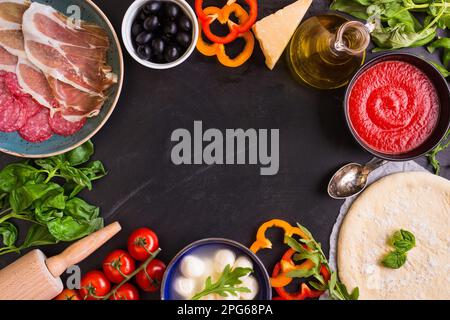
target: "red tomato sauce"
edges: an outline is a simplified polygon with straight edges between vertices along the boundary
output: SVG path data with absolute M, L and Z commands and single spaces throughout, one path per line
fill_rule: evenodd
M 440 104 L 437 92 L 433 84 L 426 74 L 416 67 L 408 63 L 399 61 L 388 61 L 378 63 L 370 68 L 359 77 L 354 84 L 349 96 L 348 111 L 351 124 L 358 137 L 371 149 L 386 154 L 403 154 L 415 149 L 425 142 L 437 126 L 440 110 Z

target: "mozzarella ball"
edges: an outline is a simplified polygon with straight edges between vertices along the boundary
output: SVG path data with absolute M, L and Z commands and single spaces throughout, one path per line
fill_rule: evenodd
M 238 293 L 237 291 L 236 296 L 231 295 L 233 294 L 226 293 L 227 296 L 225 297 L 218 295 L 216 296 L 218 297 L 217 300 L 224 300 L 222 301 L 231 300 L 229 301 L 236 300 L 240 300 L 241 297 L 239 291 Z
M 193 278 L 177 277 L 173 283 L 173 287 L 176 293 L 183 299 L 191 299 L 195 294 L 196 282 Z
M 214 294 L 209 294 L 207 295 L 202 297 L 200 300 L 219 300 L 218 295 Z
M 236 257 L 234 253 L 231 250 L 227 249 L 221 249 L 216 252 L 214 256 L 214 268 L 215 272 L 222 274 L 224 270 L 227 265 L 230 265 L 230 267 L 233 267 L 234 263 L 235 263 Z
M 240 295 L 242 300 L 254 300 L 257 295 L 259 291 L 259 285 L 257 281 L 253 276 L 248 276 L 250 277 L 241 278 L 242 284 L 239 285 L 239 287 L 245 287 L 251 290 L 252 291 L 248 293 L 244 292 L 241 292 Z
M 253 264 L 249 257 L 243 256 L 241 256 L 236 259 L 236 260 L 233 267 L 234 269 L 237 268 L 248 268 L 253 269 Z
M 180 270 L 183 275 L 188 278 L 197 278 L 202 276 L 205 272 L 205 266 L 204 262 L 200 259 L 194 256 L 190 255 L 191 256 L 186 256 L 182 261 L 180 266 Z

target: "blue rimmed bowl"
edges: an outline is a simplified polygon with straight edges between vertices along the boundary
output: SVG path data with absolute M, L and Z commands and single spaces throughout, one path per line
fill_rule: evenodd
M 9 154 L 16 156 L 30 158 L 36 158 L 47 157 L 64 153 L 69 151 L 79 146 L 94 136 L 105 124 L 111 115 L 118 102 L 123 83 L 124 69 L 123 55 L 118 36 L 109 20 L 103 12 L 90 0 L 39 0 L 35 2 L 38 2 L 49 5 L 63 13 L 69 16 L 74 12 L 73 10 L 79 8 L 81 13 L 81 19 L 94 23 L 102 27 L 108 32 L 111 44 L 111 47 L 108 53 L 108 64 L 112 66 L 113 72 L 118 75 L 118 83 L 111 88 L 107 93 L 108 97 L 99 115 L 89 119 L 84 127 L 78 132 L 72 136 L 66 137 L 55 135 L 50 139 L 41 143 L 30 143 L 22 139 L 17 132 L 11 133 L 6 133 L 0 132 L 0 151 Z
M 270 279 L 265 267 L 259 258 L 245 246 L 235 241 L 221 238 L 209 238 L 194 242 L 183 249 L 173 258 L 167 268 L 162 281 L 161 290 L 161 300 L 176 300 L 173 295 L 172 284 L 174 280 L 174 277 L 179 269 L 181 261 L 184 257 L 193 253 L 200 249 L 206 249 L 206 247 L 215 247 L 220 246 L 227 247 L 238 255 L 243 255 L 248 257 L 252 262 L 254 271 L 252 275 L 255 277 L 259 285 L 259 292 L 255 299 L 256 300 L 272 300 L 272 291 L 270 283 Z

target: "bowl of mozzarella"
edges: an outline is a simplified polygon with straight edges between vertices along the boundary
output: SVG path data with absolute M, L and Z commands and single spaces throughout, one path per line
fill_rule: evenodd
M 263 264 L 257 256 L 247 248 L 241 244 L 232 240 L 217 238 L 211 238 L 197 241 L 187 246 L 176 255 L 168 266 L 162 282 L 161 296 L 162 300 L 272 300 L 272 293 L 269 276 Z

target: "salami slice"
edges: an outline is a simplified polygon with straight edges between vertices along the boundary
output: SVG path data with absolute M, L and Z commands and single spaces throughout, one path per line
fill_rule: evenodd
M 21 120 L 21 116 L 23 116 L 22 108 L 16 104 L 16 102 L 13 97 L 4 95 L 1 99 L 0 114 L 0 132 L 12 132 L 17 130 L 16 123 Z
M 4 77 L 6 86 L 11 94 L 17 97 L 17 96 L 21 96 L 24 95 L 18 82 L 16 74 L 9 72 L 4 75 Z
M 28 142 L 37 143 L 45 141 L 51 138 L 53 134 L 52 130 L 49 124 L 49 110 L 46 108 L 42 108 L 39 112 L 32 117 L 28 119 L 27 123 L 19 131 L 19 133 L 22 138 Z
M 74 134 L 80 130 L 85 124 L 87 119 L 83 119 L 79 121 L 75 122 L 71 122 L 63 118 L 63 117 L 60 112 L 58 112 L 53 115 L 53 117 L 50 117 L 49 122 L 50 126 L 54 132 L 55 133 L 62 136 L 69 136 Z
M 17 98 L 23 106 L 25 108 L 26 112 L 27 119 L 32 117 L 38 113 L 43 107 L 32 98 L 32 97 L 28 95 L 24 95 Z

